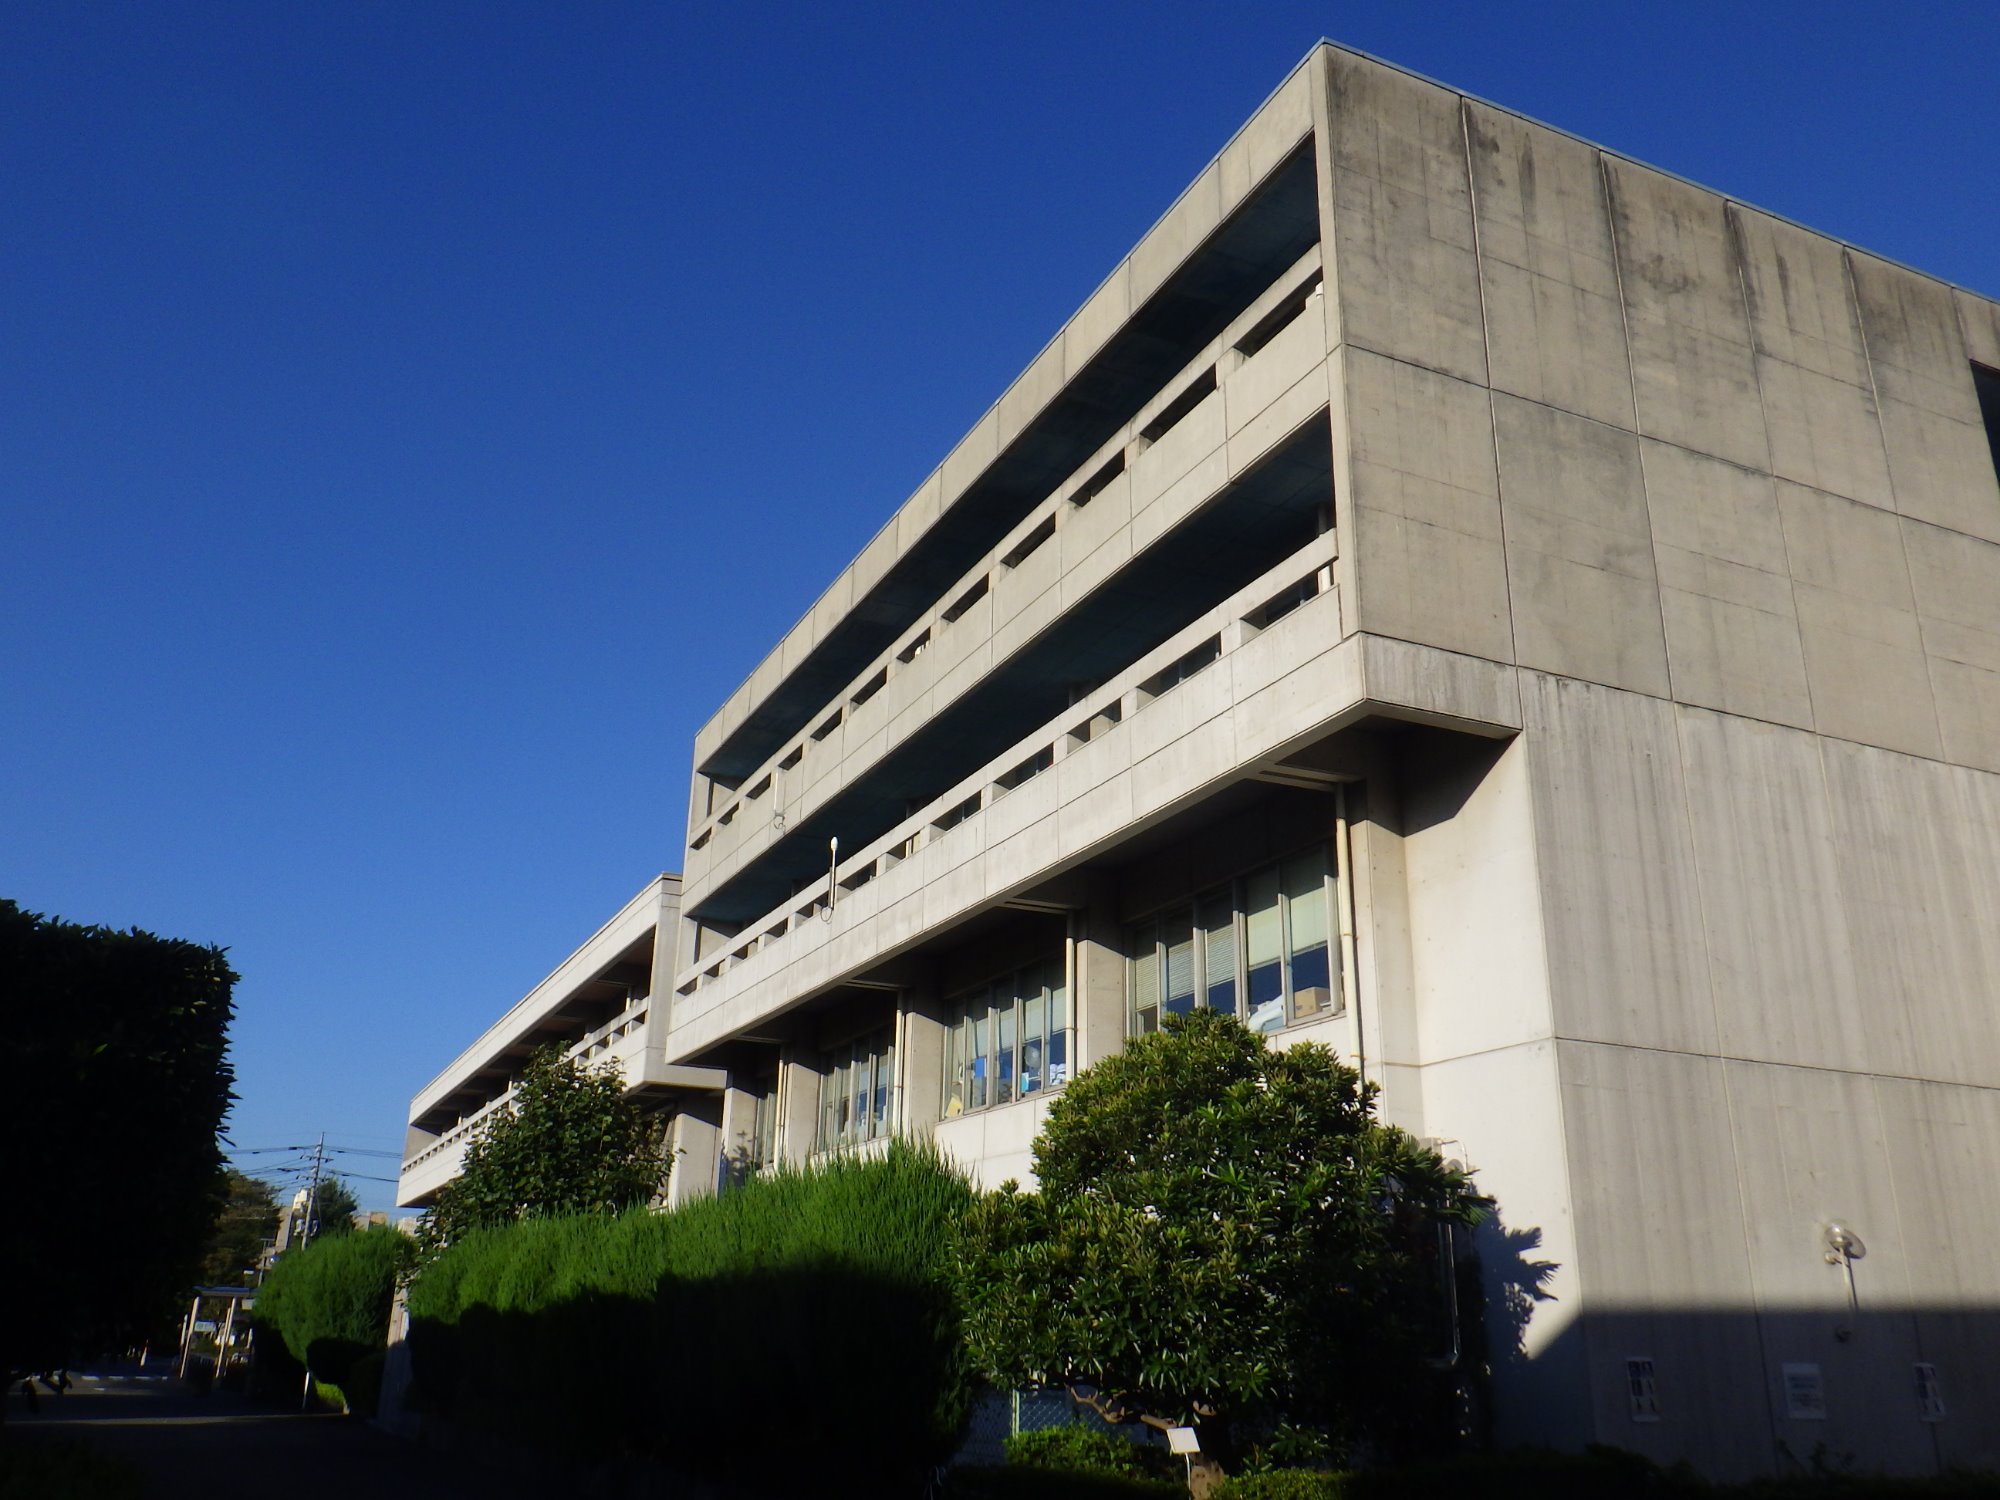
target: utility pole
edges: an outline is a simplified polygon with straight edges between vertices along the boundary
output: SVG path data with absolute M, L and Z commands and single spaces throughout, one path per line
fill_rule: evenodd
M 312 1174 L 308 1191 L 305 1224 L 299 1243 L 301 1250 L 309 1243 L 316 1224 L 317 1210 L 317 1193 L 322 1174 L 325 1150 L 324 1132 L 322 1130 L 315 1149 Z

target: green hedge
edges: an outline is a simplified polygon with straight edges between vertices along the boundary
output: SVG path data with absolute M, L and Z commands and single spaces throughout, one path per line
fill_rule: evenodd
M 1003 1442 L 1008 1464 L 1050 1471 L 1131 1479 L 1173 1479 L 1183 1466 L 1162 1448 L 1136 1443 L 1102 1428 L 1073 1423 L 1012 1434 Z
M 336 1389 L 353 1411 L 372 1416 L 380 1379 L 353 1379 L 357 1363 L 379 1355 L 386 1341 L 396 1279 L 410 1252 L 409 1240 L 393 1229 L 378 1225 L 358 1233 L 319 1238 L 300 1250 L 288 1251 L 277 1260 L 256 1299 L 255 1316 L 259 1327 L 276 1331 L 293 1358 L 310 1368 L 317 1380 Z
M 840 1158 L 816 1169 L 779 1171 L 671 1212 L 537 1220 L 467 1235 L 422 1269 L 410 1292 L 414 1401 L 459 1423 L 539 1445 L 603 1454 L 606 1440 L 742 1494 L 839 1475 L 847 1485 L 879 1484 L 892 1493 L 950 1457 L 970 1409 L 971 1379 L 946 1272 L 954 1228 L 971 1202 L 971 1187 L 933 1151 L 898 1144 L 875 1160 Z

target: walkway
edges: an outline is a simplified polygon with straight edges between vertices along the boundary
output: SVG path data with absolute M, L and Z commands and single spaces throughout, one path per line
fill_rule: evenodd
M 469 1466 L 463 1458 L 406 1443 L 357 1420 L 254 1404 L 224 1392 L 198 1397 L 172 1379 L 169 1365 L 147 1373 L 72 1374 L 73 1388 L 61 1397 L 41 1392 L 38 1412 L 30 1414 L 17 1386 L 7 1393 L 5 1444 L 80 1440 L 103 1454 L 119 1456 L 144 1472 L 146 1500 L 343 1500 L 465 1496 L 489 1500 L 547 1500 L 549 1488 L 528 1476 Z

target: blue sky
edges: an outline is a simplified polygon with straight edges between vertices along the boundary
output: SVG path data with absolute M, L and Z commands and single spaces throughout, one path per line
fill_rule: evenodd
M 1017 4 L 1008 6 L 0 3 L 0 892 L 38 912 L 227 944 L 239 969 L 235 1141 L 399 1147 L 408 1096 L 653 875 L 678 863 L 693 732 L 1321 34 L 1357 46 L 1991 295 L 2000 289 L 2000 4 Z

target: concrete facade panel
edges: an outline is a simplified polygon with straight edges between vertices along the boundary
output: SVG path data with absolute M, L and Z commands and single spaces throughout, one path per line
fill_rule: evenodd
M 1812 726 L 1812 709 L 1791 575 L 1774 485 L 1768 476 L 1666 444 L 1643 439 L 1641 449 L 1657 565 L 1673 695 L 1677 701 L 1804 728 Z
M 1350 348 L 1343 359 L 1350 473 L 1343 519 L 1349 518 L 1351 569 L 1357 591 L 1353 628 L 1505 661 L 1513 658 L 1491 412 L 1486 391 L 1428 370 Z
M 1630 432 L 1506 395 L 1494 395 L 1493 412 L 1516 660 L 1519 664 L 1664 697 L 1668 691 L 1667 654 L 1638 441 Z
M 1535 838 L 1555 1035 L 1699 1052 L 1715 1051 L 1719 1033 L 1702 937 L 1700 890 L 1672 706 L 1662 701 L 1541 674 L 1521 673 L 1526 758 L 1532 778 Z
M 1332 208 L 1331 238 L 1337 253 L 1335 287 L 1337 340 L 1471 381 L 1485 381 L 1486 364 L 1470 186 L 1457 94 L 1336 51 L 1329 59 Z
M 1743 1203 L 1736 1193 L 1737 1161 L 1730 1130 L 1724 1065 L 1717 1059 L 1640 1048 L 1559 1042 L 1562 1111 L 1572 1192 L 1596 1438 L 1667 1460 L 1701 1450 L 1707 1471 L 1738 1475 L 1766 1468 L 1769 1449 Z M 1635 1356 L 1654 1360 L 1663 1416 L 1658 1424 L 1633 1424 L 1627 1410 L 1624 1361 Z
M 1733 203 L 1727 208 L 1740 260 L 1774 472 L 1779 476 L 1884 508 L 1894 506 L 1865 346 L 1841 248 L 1834 241 Z
M 1634 422 L 1629 356 L 1602 175 L 1594 147 L 1473 100 L 1465 102 L 1476 215 L 1487 346 L 1493 389 L 1630 429 Z
M 2000 489 L 1970 373 L 1970 364 L 1952 291 L 1942 283 L 1855 251 L 1848 256 L 1879 402 L 1897 508 L 1902 514 L 2000 542 Z
M 1620 159 L 1605 157 L 1632 365 L 1635 403 L 1640 433 L 1768 472 L 1770 457 L 1759 400 L 1751 338 L 1722 199 L 1706 191 Z

